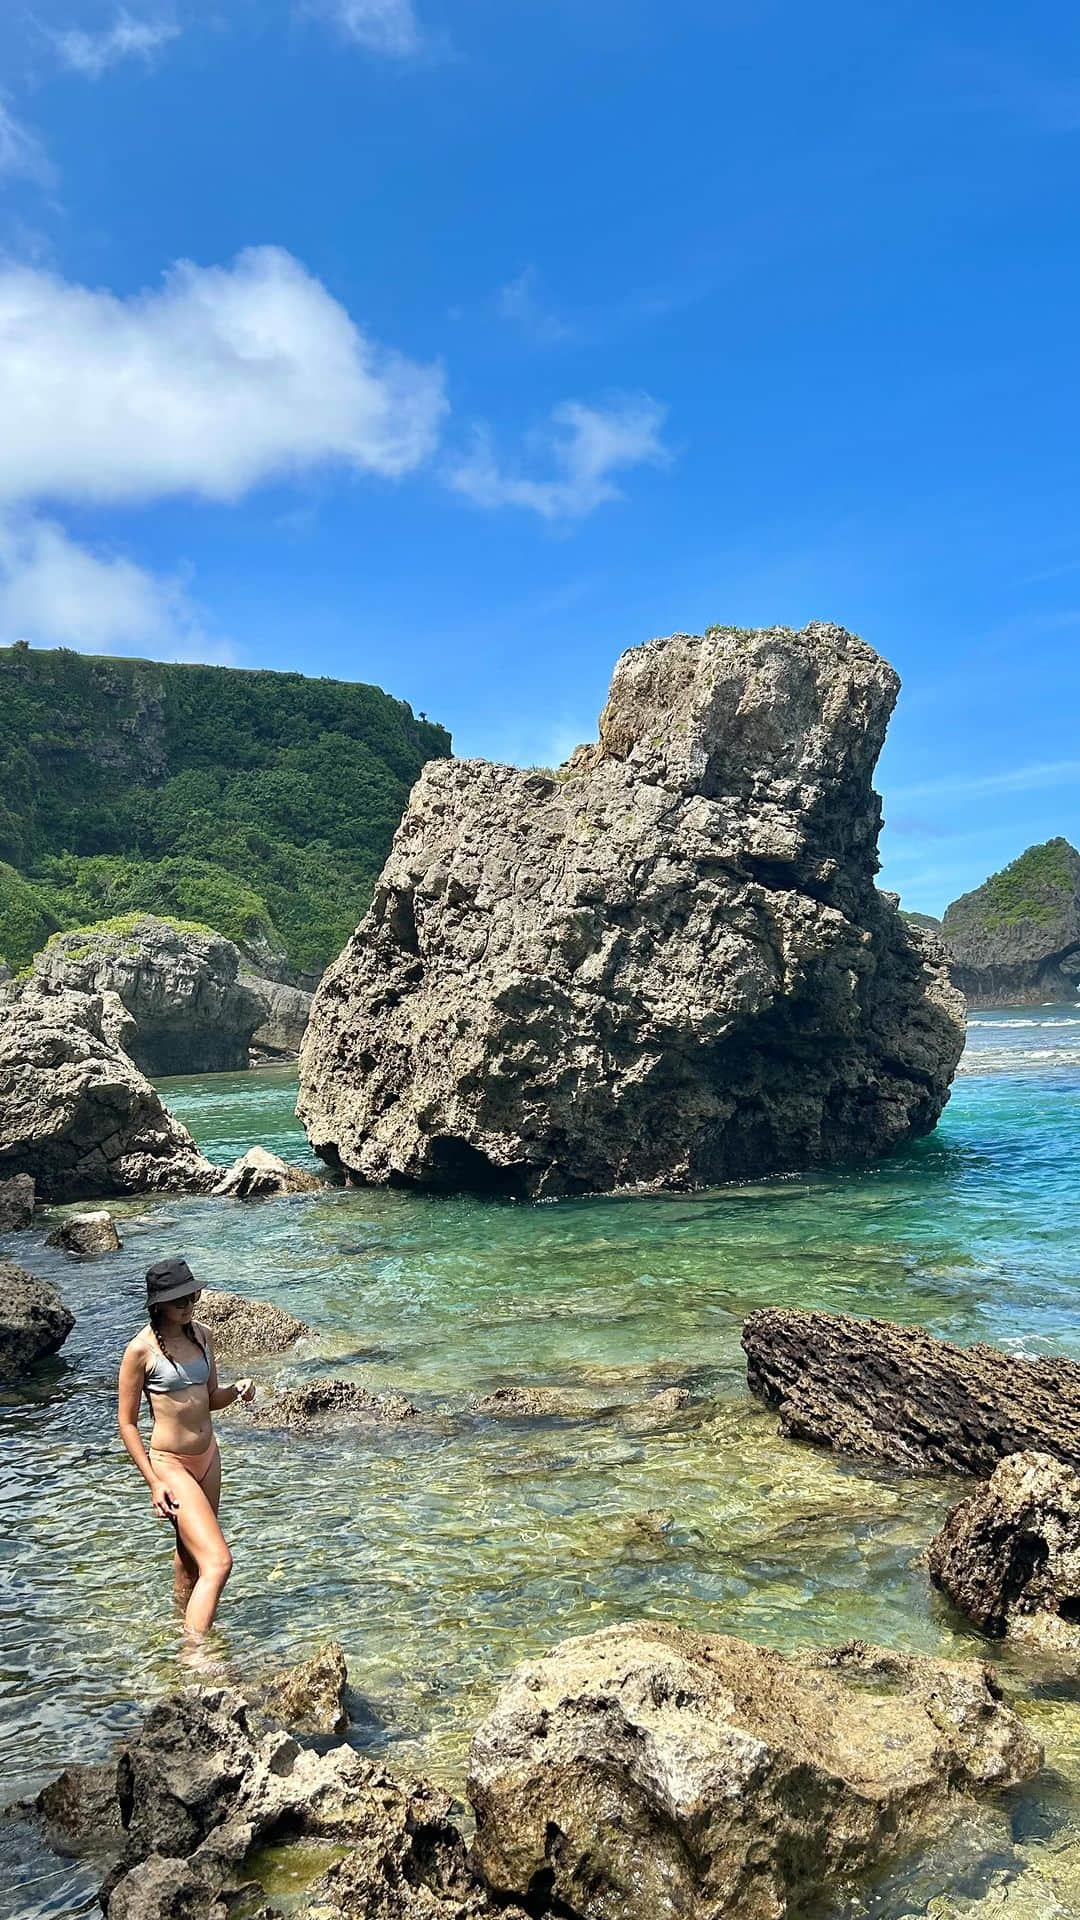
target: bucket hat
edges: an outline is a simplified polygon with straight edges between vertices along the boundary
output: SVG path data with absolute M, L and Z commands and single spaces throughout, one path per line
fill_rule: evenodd
M 153 1306 L 182 1298 L 199 1291 L 200 1287 L 183 1257 L 172 1257 L 160 1261 L 151 1266 L 146 1273 L 147 1305 Z

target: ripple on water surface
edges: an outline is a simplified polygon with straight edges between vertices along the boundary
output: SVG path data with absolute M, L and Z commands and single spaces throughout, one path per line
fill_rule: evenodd
M 177 1674 L 168 1589 L 170 1544 L 113 1435 L 115 1370 L 122 1346 L 141 1321 L 142 1273 L 151 1260 L 181 1249 L 204 1281 L 273 1299 L 312 1323 L 314 1341 L 262 1371 L 288 1379 L 319 1369 L 406 1393 L 422 1409 L 419 1421 L 323 1441 L 250 1429 L 222 1417 L 226 1527 L 238 1560 L 223 1611 L 223 1652 L 241 1664 L 301 1652 L 329 1633 L 341 1639 L 366 1716 L 355 1737 L 460 1788 L 469 1733 L 512 1664 L 567 1635 L 643 1614 L 786 1646 L 852 1637 L 968 1657 L 986 1650 L 933 1596 L 917 1559 L 956 1492 L 955 1484 L 897 1478 L 777 1440 L 774 1417 L 747 1398 L 738 1332 L 746 1311 L 763 1304 L 818 1306 L 917 1322 L 948 1338 L 1077 1355 L 1075 1118 L 1080 1085 L 1080 1032 L 1057 1009 L 1027 1026 L 979 1015 L 953 1100 L 935 1136 L 861 1174 L 781 1180 L 681 1197 L 527 1205 L 332 1189 L 261 1206 L 174 1198 L 121 1204 L 123 1254 L 80 1264 L 42 1247 L 43 1230 L 1 1244 L 59 1283 L 79 1319 L 62 1358 L 42 1370 L 31 1395 L 0 1392 L 0 1765 L 6 1797 L 35 1788 L 70 1759 L 98 1757 Z M 1000 1663 L 1046 1742 L 1053 1771 L 1008 1804 L 1008 1846 L 911 1870 L 879 1889 L 859 1914 L 1023 1919 L 1080 1912 L 1080 1688 L 1068 1680 L 1040 1696 L 1040 1675 L 1008 1653 Z M 257 1139 L 294 1159 L 308 1156 L 292 1114 L 294 1076 L 278 1070 L 169 1082 L 166 1098 L 215 1159 L 233 1157 Z M 19 1828 L 0 1840 L 0 1909 L 26 1920 L 93 1910 L 88 1881 L 44 1855 Z M 583 1417 L 527 1423 L 478 1418 L 475 1397 L 513 1381 L 574 1388 Z M 707 1402 L 656 1431 L 631 1411 L 649 1392 L 680 1381 Z

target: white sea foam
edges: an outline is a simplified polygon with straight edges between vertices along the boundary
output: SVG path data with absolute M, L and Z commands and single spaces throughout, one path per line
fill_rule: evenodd
M 1023 1018 L 1000 1020 L 968 1019 L 968 1030 L 979 1029 L 998 1031 L 1020 1028 L 1036 1028 L 1047 1031 L 1060 1027 L 1080 1026 L 1080 1014 L 1052 1020 Z

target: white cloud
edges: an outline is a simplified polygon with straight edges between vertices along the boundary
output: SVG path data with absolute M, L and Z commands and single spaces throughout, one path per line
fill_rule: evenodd
M 180 28 L 174 20 L 164 16 L 156 19 L 135 16 L 121 7 L 111 26 L 95 31 L 76 28 L 52 32 L 50 38 L 63 63 L 74 70 L 96 79 L 110 68 L 129 58 L 140 58 L 149 63 L 165 45 L 180 36 Z
M 25 639 L 40 645 L 73 647 L 83 651 L 133 654 L 166 659 L 229 659 L 232 650 L 207 634 L 181 580 L 152 574 L 121 554 L 99 553 L 74 541 L 60 526 L 44 518 L 0 515 L 0 644 Z
M 571 339 L 573 330 L 544 299 L 535 267 L 530 264 L 515 278 L 500 288 L 496 295 L 496 308 L 500 316 L 518 327 L 524 335 L 538 345 L 554 345 Z
M 446 403 L 441 368 L 411 361 L 368 340 L 326 288 L 284 250 L 266 247 L 247 250 L 229 267 L 173 266 L 161 288 L 125 298 L 25 267 L 0 268 L 0 499 L 146 500 L 180 492 L 229 501 L 271 478 L 334 462 L 392 478 L 416 468 L 434 452 Z
M 0 92 L 0 182 L 6 178 L 23 178 L 39 184 L 48 184 L 52 178 L 52 169 L 42 144 L 36 135 L 14 116 Z
M 666 411 L 646 395 L 616 399 L 606 408 L 593 408 L 576 401 L 565 401 L 553 410 L 548 426 L 530 440 L 530 453 L 553 468 L 552 476 L 539 479 L 501 467 L 487 429 L 477 431 L 471 453 L 448 473 L 449 485 L 483 507 L 515 506 L 531 510 L 550 520 L 580 518 L 605 502 L 622 497 L 613 475 L 639 463 L 660 464 L 669 457 L 659 437 Z
M 310 0 L 308 11 L 331 22 L 350 40 L 371 50 L 396 57 L 410 57 L 425 51 L 427 40 L 418 20 L 411 0 Z

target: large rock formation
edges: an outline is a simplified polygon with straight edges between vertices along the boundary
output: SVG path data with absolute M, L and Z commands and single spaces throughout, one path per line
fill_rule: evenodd
M 640 1185 L 685 1187 L 782 1169 L 869 1158 L 931 1129 L 939 1116 L 962 1045 L 962 1006 L 935 942 L 908 927 L 873 883 L 881 808 L 870 781 L 898 688 L 897 675 L 869 647 L 840 628 L 817 623 L 800 632 L 718 630 L 650 642 L 619 659 L 596 745 L 579 749 L 556 775 L 470 761 L 429 763 L 416 786 L 366 918 L 317 991 L 302 1053 L 299 1110 L 315 1147 L 331 1164 L 365 1180 L 543 1196 Z
M 89 994 L 114 991 L 135 1023 L 126 1048 L 138 1067 L 150 1076 L 246 1069 L 253 1034 L 265 1019 L 265 1002 L 239 979 L 240 953 L 234 944 L 213 931 L 146 915 L 56 935 L 34 960 L 35 975 L 48 985 Z
M 297 986 L 242 969 L 240 976 L 241 983 L 262 1005 L 261 1021 L 252 1035 L 252 1046 L 256 1052 L 287 1059 L 298 1054 L 305 1033 L 313 994 Z
M 1024 1005 L 1076 1001 L 1080 986 L 1080 854 L 1066 839 L 1059 837 L 1027 849 L 1016 861 L 946 908 L 942 929 L 954 979 L 972 1006 Z
M 52 1285 L 33 1276 L 11 1262 L 0 1260 L 0 1380 L 19 1380 L 32 1363 L 59 1350 L 74 1326 L 74 1318 Z
M 954 1508 L 929 1548 L 927 1559 L 932 1578 L 956 1607 L 990 1636 L 1014 1635 L 1080 1653 L 1080 1473 L 1047 1454 L 1030 1451 L 1005 1457 L 988 1480 Z
M 34 1179 L 40 1201 L 61 1202 L 150 1190 L 205 1190 L 221 1173 L 202 1157 L 190 1135 L 166 1110 L 157 1093 L 124 1052 L 132 1022 L 114 994 L 91 995 L 49 990 L 40 980 L 0 990 L 0 1178 L 24 1172 Z
M 468 1866 L 464 1839 L 449 1817 L 452 1803 L 445 1792 L 422 1780 L 398 1781 L 345 1745 L 320 1753 L 300 1744 L 279 1725 L 269 1727 L 240 1691 L 224 1686 L 188 1689 L 159 1701 L 110 1763 L 72 1768 L 34 1799 L 10 1810 L 41 1822 L 53 1845 L 95 1858 L 113 1857 L 100 1897 L 109 1920 L 227 1920 L 239 1885 L 255 1891 L 244 1861 L 253 1844 L 279 1839 L 326 1840 L 345 1852 L 316 1889 L 304 1913 L 320 1920 L 472 1920 L 472 1916 L 524 1920 L 519 1910 L 496 1908 Z
M 1080 1469 L 1080 1363 L 1061 1358 L 1028 1359 L 980 1345 L 965 1349 L 937 1339 L 919 1328 L 819 1311 L 759 1309 L 746 1318 L 742 1335 L 749 1387 L 777 1408 L 785 1435 L 907 1468 L 987 1475 L 1005 1455 L 1034 1448 Z
M 477 1818 L 473 1863 L 495 1892 L 584 1920 L 679 1920 L 690 1915 L 769 1920 L 804 1911 L 832 1882 L 879 1866 L 971 1810 L 967 1792 L 1002 1789 L 1035 1773 L 1042 1756 L 1016 1716 L 1003 1705 L 991 1671 L 978 1663 L 951 1663 L 857 1646 L 790 1657 L 728 1637 L 696 1635 L 653 1622 L 614 1627 L 567 1643 L 515 1672 L 472 1744 L 468 1790 Z

